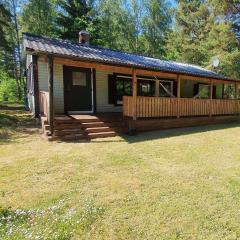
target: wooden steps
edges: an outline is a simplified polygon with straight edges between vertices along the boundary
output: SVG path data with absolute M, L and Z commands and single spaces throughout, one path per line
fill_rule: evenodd
M 102 138 L 113 137 L 117 136 L 117 133 L 114 131 L 106 131 L 108 132 L 103 132 L 89 133 L 87 134 L 87 138 L 89 139 Z
M 117 136 L 120 132 L 121 133 L 124 126 L 124 123 L 122 119 L 121 114 L 112 114 L 114 115 L 108 114 L 102 114 L 100 115 L 69 115 L 71 116 L 63 115 L 55 116 L 54 123 L 54 133 L 52 137 L 51 135 L 51 140 L 73 140 L 86 139 L 88 140 L 98 138 L 104 138 Z M 49 129 L 49 125 L 46 121 L 46 118 L 42 117 L 42 124 L 43 132 L 46 136 Z

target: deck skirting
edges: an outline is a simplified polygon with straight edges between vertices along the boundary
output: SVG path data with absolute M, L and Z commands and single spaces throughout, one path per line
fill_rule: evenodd
M 240 116 L 236 115 L 232 116 L 223 116 L 201 117 L 184 117 L 180 118 L 162 119 L 141 119 L 133 120 L 129 118 L 125 120 L 128 127 L 129 131 L 133 130 L 137 132 L 141 132 L 157 130 L 175 128 L 187 127 L 205 125 L 218 124 L 229 123 L 240 122 Z

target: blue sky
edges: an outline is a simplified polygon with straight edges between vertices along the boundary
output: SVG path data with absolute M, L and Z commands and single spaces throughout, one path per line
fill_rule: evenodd
M 174 7 L 176 4 L 175 0 L 169 0 L 169 1 Z

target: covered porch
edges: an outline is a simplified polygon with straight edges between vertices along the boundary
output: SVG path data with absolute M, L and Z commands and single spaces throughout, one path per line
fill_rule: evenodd
M 48 81 L 49 91 L 39 91 L 39 98 L 40 114 L 46 117 L 49 127 L 50 135 L 52 135 L 56 126 L 56 114 L 54 110 L 54 96 L 53 87 L 54 83 L 53 68 L 54 64 L 60 64 L 64 66 L 68 66 L 92 69 L 94 71 L 103 71 L 110 72 L 114 78 L 116 88 L 113 95 L 114 103 L 120 110 L 122 116 L 121 121 L 130 131 L 140 129 L 151 130 L 156 129 L 197 125 L 231 121 L 236 121 L 240 112 L 239 85 L 238 80 L 209 78 L 176 73 L 172 73 L 161 71 L 153 71 L 145 69 L 132 68 L 123 66 L 116 66 L 98 63 L 84 62 L 56 57 L 49 57 L 47 61 L 49 68 Z M 100 112 L 96 109 L 90 116 L 97 116 Z M 93 104 L 97 105 L 97 100 L 93 95 Z M 93 92 L 96 91 L 96 84 L 93 84 Z M 106 82 L 110 79 L 105 78 Z M 106 113 L 105 117 L 110 116 Z M 93 79 L 93 83 L 97 80 Z

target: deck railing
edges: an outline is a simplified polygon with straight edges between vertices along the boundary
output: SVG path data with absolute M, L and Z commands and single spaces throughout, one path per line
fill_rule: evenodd
M 40 91 L 39 97 L 40 113 L 42 115 L 48 118 L 46 119 L 49 120 L 49 93 L 45 91 Z
M 202 116 L 225 115 L 234 115 L 240 113 L 240 100 L 224 99 L 205 99 L 175 98 L 153 97 L 146 97 L 138 96 L 136 99 L 136 117 L 141 118 L 173 117 L 190 116 Z M 129 117 L 133 117 L 133 98 L 130 96 L 124 96 L 123 101 L 123 115 Z

